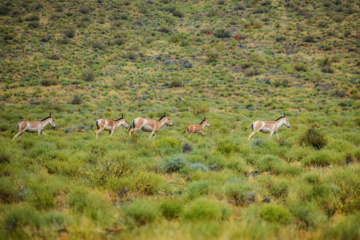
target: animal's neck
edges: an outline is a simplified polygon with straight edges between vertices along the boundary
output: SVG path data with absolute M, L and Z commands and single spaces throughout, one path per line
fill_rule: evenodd
M 49 124 L 51 119 L 47 119 L 41 122 L 44 127 Z
M 205 122 L 204 122 L 200 124 L 200 125 L 203 130 L 205 126 Z
M 278 129 L 279 128 L 284 124 L 284 119 L 280 119 L 276 124 Z
M 165 120 L 163 119 L 159 121 L 157 121 L 157 125 L 160 127 L 164 126 L 165 124 Z
M 122 125 L 123 123 L 120 119 L 117 123 L 116 121 L 116 126 L 118 127 Z

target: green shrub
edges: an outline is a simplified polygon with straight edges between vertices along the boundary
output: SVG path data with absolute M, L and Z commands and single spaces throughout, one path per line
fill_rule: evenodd
M 225 29 L 218 29 L 217 31 L 216 29 L 215 35 L 216 37 L 221 38 L 230 38 L 231 36 L 231 35 L 230 31 L 229 31 Z
M 16 229 L 16 230 L 23 231 L 23 228 L 27 226 L 34 227 L 38 229 L 43 225 L 43 221 L 40 214 L 34 208 L 26 206 L 12 206 L 8 208 L 5 212 L 4 216 L 4 220 L 5 226 L 10 227 L 10 226 Z
M 71 28 L 69 28 L 64 31 L 64 35 L 69 38 L 71 38 L 75 37 L 75 33 L 76 33 L 75 29 Z
M 170 158 L 164 162 L 161 166 L 161 169 L 165 172 L 170 173 L 174 172 L 178 172 L 183 168 L 184 168 L 187 163 L 187 159 L 182 155 L 180 155 Z
M 307 65 L 303 63 L 296 63 L 294 67 L 296 71 L 301 71 L 306 72 L 307 70 Z
M 288 188 L 289 190 L 288 184 L 284 181 L 277 181 L 268 186 L 270 194 L 277 198 L 283 197 L 287 197 L 288 193 Z
M 179 218 L 182 213 L 183 209 L 183 204 L 180 203 L 175 201 L 170 201 L 168 200 L 161 203 L 160 208 L 160 210 L 163 216 L 169 220 Z
M 213 48 L 214 49 L 210 49 L 207 53 L 207 61 L 211 63 L 212 62 L 216 62 L 219 56 L 219 54 L 217 50 Z
M 262 219 L 266 221 L 271 222 L 283 224 L 286 224 L 290 222 L 291 218 L 292 217 L 290 211 L 285 208 L 279 205 L 267 204 L 269 205 L 264 205 L 261 209 L 259 214 Z
M 40 22 L 36 21 L 31 21 L 33 22 L 29 22 L 28 26 L 31 28 L 39 28 L 40 24 Z
M 201 220 L 209 221 L 212 220 L 219 221 L 228 218 L 229 214 L 229 210 L 224 206 L 217 202 L 212 201 L 208 199 L 204 199 L 202 198 L 194 201 L 190 203 L 190 205 L 185 208 L 184 215 L 183 215 L 186 220 L 198 221 Z
M 128 223 L 131 225 L 141 225 L 150 224 L 154 222 L 160 215 L 160 213 L 158 209 L 155 205 L 148 202 L 149 201 L 141 200 L 136 200 L 128 205 L 124 206 L 124 211 L 126 215 Z
M 95 74 L 91 71 L 90 71 L 83 73 L 82 78 L 82 79 L 87 82 L 91 82 L 95 80 Z
M 308 129 L 306 133 L 302 136 L 300 140 L 300 144 L 307 146 L 311 146 L 315 148 L 316 149 L 320 149 L 324 147 L 327 143 L 327 141 L 322 134 L 318 132 L 314 129 Z
M 338 239 L 355 240 L 360 239 L 360 233 L 358 225 L 360 220 L 360 218 L 359 214 L 354 214 L 356 215 L 352 215 L 348 216 L 334 226 L 326 229 L 323 233 L 323 239 L 332 239 L 336 240 Z
M 271 155 L 265 155 L 258 160 L 255 165 L 257 169 L 258 170 L 263 172 L 270 171 L 277 171 L 279 166 L 283 164 L 283 160 L 275 156 Z
M 297 202 L 290 203 L 290 207 L 289 208 L 292 215 L 299 221 L 298 226 L 301 228 L 315 228 L 322 224 L 325 220 L 325 216 L 324 215 L 317 207 L 314 203 L 303 201 L 295 201 Z
M 216 150 L 221 153 L 225 155 L 230 155 L 231 153 L 235 153 L 240 152 L 240 148 L 236 145 L 233 143 L 221 143 L 217 146 Z
M 251 186 L 245 184 L 239 183 L 230 183 L 226 185 L 225 189 L 225 193 L 230 203 L 232 203 L 236 205 L 237 206 L 242 206 L 248 201 L 254 200 L 251 195 L 250 193 L 254 190 L 253 189 Z
M 189 199 L 194 199 L 203 195 L 204 195 L 208 194 L 209 190 L 209 183 L 206 181 L 198 181 L 190 183 L 187 189 L 187 194 L 188 192 Z
M 162 178 L 158 175 L 152 172 L 141 172 L 137 174 L 135 178 L 136 190 L 147 195 L 153 195 L 158 192 L 159 188 L 159 184 L 162 182 Z
M 336 153 L 332 151 L 326 150 L 328 151 L 323 150 L 321 151 L 316 153 L 302 159 L 301 162 L 306 166 L 322 166 L 320 167 L 326 166 L 332 164 L 336 164 L 343 163 L 345 162 L 345 158 L 340 154 Z

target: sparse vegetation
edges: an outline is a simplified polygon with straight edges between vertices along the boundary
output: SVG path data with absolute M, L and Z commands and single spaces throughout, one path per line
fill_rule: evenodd
M 268 0 L 236 1 L 223 0 L 193 1 L 150 0 L 38 1 L 6 0 L 0 3 L 1 38 L 0 99 L 0 235 L 8 239 L 294 239 L 359 239 L 360 190 L 360 116 L 359 43 L 360 1 L 272 1 Z M 110 137 L 105 133 L 96 141 L 94 132 L 98 118 L 119 119 L 123 114 L 130 128 L 133 119 L 141 116 L 158 120 L 166 111 L 174 125 L 164 127 L 150 140 L 147 133 L 135 133 L 130 137 L 122 125 Z M 251 142 L 247 139 L 252 129 L 242 130 L 256 120 L 275 120 L 284 113 L 288 118 L 292 127 L 281 126 L 277 135 L 256 134 Z M 13 142 L 18 123 L 24 120 L 36 121 L 48 116 L 51 111 L 57 128 L 46 127 L 43 134 L 25 132 Z M 190 123 L 199 123 L 205 116 L 211 125 L 205 129 L 207 135 L 182 133 Z

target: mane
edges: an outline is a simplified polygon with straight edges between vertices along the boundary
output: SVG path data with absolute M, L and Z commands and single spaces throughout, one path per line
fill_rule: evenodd
M 49 116 L 44 118 L 40 121 L 43 121 L 52 117 Z
M 121 117 L 115 120 L 113 121 L 118 121 L 122 119 L 124 119 L 124 117 Z
M 203 119 L 201 123 L 200 124 L 200 125 L 205 121 L 207 120 L 205 119 Z
M 285 117 L 283 116 L 282 116 L 277 119 L 273 121 L 277 121 Z
M 162 120 L 165 116 L 166 117 L 164 114 L 158 121 Z

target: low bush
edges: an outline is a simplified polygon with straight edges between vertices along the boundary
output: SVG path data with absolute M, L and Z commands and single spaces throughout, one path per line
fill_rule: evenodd
M 162 214 L 165 218 L 169 220 L 179 218 L 181 215 L 183 211 L 183 204 L 179 202 L 167 200 L 160 204 L 160 210 Z
M 274 182 L 268 186 L 269 192 L 272 195 L 277 198 L 286 197 L 287 197 L 288 193 L 289 186 L 288 185 L 285 181 L 278 181 Z
M 64 31 L 64 35 L 69 38 L 71 38 L 75 37 L 76 32 L 75 29 L 71 28 L 69 28 Z
M 291 203 L 290 204 L 289 209 L 292 215 L 298 220 L 300 224 L 299 225 L 300 228 L 312 228 L 314 229 L 320 225 L 324 222 L 326 218 L 325 216 L 320 209 L 319 210 L 315 204 L 311 202 L 301 201 L 296 201 Z
M 201 196 L 208 194 L 209 190 L 209 182 L 205 181 L 197 181 L 192 183 L 187 187 L 187 191 L 189 199 L 194 199 Z
M 311 146 L 318 150 L 324 147 L 327 143 L 327 141 L 323 135 L 314 129 L 308 129 L 306 133 L 301 137 L 300 142 L 301 145 L 310 146 Z
M 229 202 L 237 206 L 243 206 L 247 201 L 251 201 L 254 200 L 250 193 L 253 191 L 253 188 L 250 186 L 246 184 L 234 183 L 230 183 L 226 185 L 225 189 L 225 193 L 227 197 Z
M 185 208 L 183 216 L 187 220 L 197 221 L 201 220 L 205 221 L 209 221 L 213 220 L 218 221 L 227 219 L 229 215 L 229 211 L 228 208 L 217 202 L 212 201 L 208 199 L 201 198 L 196 200 L 192 202 Z
M 231 36 L 231 35 L 230 31 L 229 31 L 225 29 L 219 29 L 215 31 L 215 36 L 219 38 L 230 38 Z
M 211 63 L 214 62 L 216 62 L 218 60 L 219 54 L 217 50 L 215 49 L 210 49 L 207 53 L 207 61 Z
M 128 224 L 132 225 L 136 225 L 139 226 L 153 223 L 160 215 L 160 213 L 157 207 L 153 204 L 145 200 L 135 200 L 135 201 L 123 207 L 124 211 L 125 212 Z
M 360 216 L 359 214 L 356 214 L 348 216 L 338 223 L 331 227 L 326 229 L 322 235 L 323 235 L 323 239 L 328 239 L 333 240 L 340 239 L 355 240 L 360 239 L 360 232 L 358 226 L 360 220 Z
M 261 209 L 259 214 L 262 219 L 269 222 L 284 224 L 290 223 L 291 219 L 291 213 L 287 209 L 280 205 L 268 204 L 269 205 L 264 205 Z
M 217 146 L 216 150 L 221 153 L 225 155 L 230 155 L 231 153 L 235 153 L 240 152 L 240 148 L 236 145 L 233 143 L 221 143 Z
M 178 172 L 183 168 L 185 167 L 187 163 L 187 159 L 183 156 L 182 155 L 178 155 L 168 159 L 161 165 L 161 169 L 165 172 L 170 173 L 174 172 Z
M 333 151 L 327 150 L 323 150 L 321 151 L 320 151 L 302 159 L 301 162 L 306 166 L 317 166 L 322 167 L 327 166 L 331 164 L 338 164 L 345 163 L 346 159 L 343 157 L 344 156 Z

